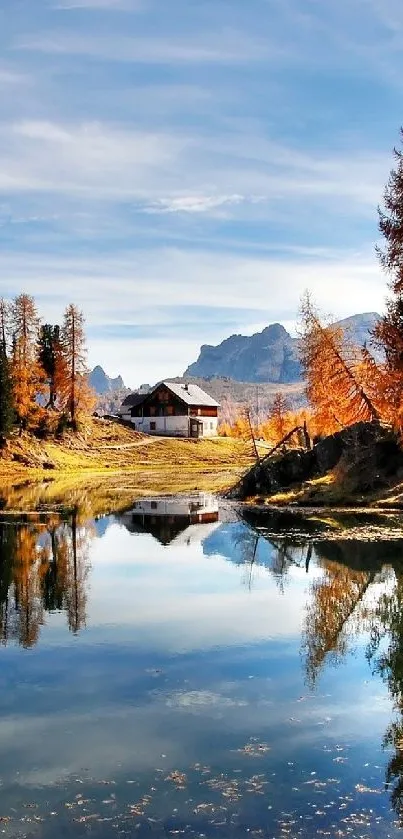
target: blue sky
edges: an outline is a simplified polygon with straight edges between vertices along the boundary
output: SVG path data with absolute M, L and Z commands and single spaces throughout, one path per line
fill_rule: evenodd
M 10 296 L 24 289 L 36 297 L 43 317 L 57 322 L 67 302 L 76 301 L 86 314 L 91 364 L 100 363 L 112 374 L 122 373 L 129 386 L 180 373 L 197 355 L 201 343 L 216 343 L 234 332 L 251 333 L 278 319 L 288 327 L 294 322 L 300 294 L 308 286 L 322 307 L 336 316 L 382 309 L 387 284 L 373 253 L 377 232 L 377 209 L 392 162 L 392 148 L 398 141 L 403 91 L 403 4 L 396 0 L 182 0 L 0 0 L 0 292 Z

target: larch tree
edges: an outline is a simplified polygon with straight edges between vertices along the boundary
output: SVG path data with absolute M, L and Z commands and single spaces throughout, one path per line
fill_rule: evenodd
M 379 412 L 364 388 L 364 382 L 360 375 L 362 367 L 362 354 L 360 350 L 349 343 L 342 329 L 334 325 L 324 325 L 309 295 L 305 294 L 302 299 L 300 310 L 300 340 L 299 345 L 300 357 L 307 384 L 306 391 L 310 403 L 312 407 L 317 428 L 323 433 L 330 433 L 358 421 L 370 421 L 379 419 Z
M 64 406 L 70 417 L 72 424 L 76 425 L 78 414 L 90 410 L 94 402 L 93 394 L 88 382 L 88 372 L 86 364 L 87 355 L 83 313 L 73 304 L 69 304 L 64 313 L 64 319 L 61 331 L 61 339 L 64 362 L 63 386 Z
M 37 398 L 43 392 L 44 382 L 44 375 L 43 370 L 37 359 L 37 346 L 39 327 L 39 318 L 33 297 L 26 294 L 21 294 L 12 302 L 10 310 L 10 319 L 12 334 L 11 370 L 15 411 L 21 430 L 27 427 L 30 422 L 35 419 L 40 411 L 40 407 Z

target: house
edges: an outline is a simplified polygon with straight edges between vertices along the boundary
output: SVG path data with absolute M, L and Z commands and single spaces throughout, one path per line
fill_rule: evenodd
M 181 545 L 200 544 L 209 534 L 219 526 L 218 500 L 213 496 L 206 493 L 195 493 L 190 496 L 182 497 L 159 497 L 142 499 L 134 503 L 133 507 L 120 515 L 120 520 L 130 533 L 149 533 L 164 546 L 170 544 Z
M 131 423 L 136 430 L 151 434 L 164 436 L 191 437 L 196 438 L 217 436 L 218 430 L 218 415 L 219 403 L 210 396 L 198 386 L 192 383 L 181 383 L 165 381 L 160 383 L 149 392 L 145 394 L 130 394 L 123 402 L 119 412 L 121 418 Z

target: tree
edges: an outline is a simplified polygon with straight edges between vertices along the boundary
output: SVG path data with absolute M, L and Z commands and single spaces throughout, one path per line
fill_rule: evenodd
M 2 346 L 0 346 L 0 445 L 4 445 L 5 441 L 11 430 L 14 420 L 13 389 L 9 362 Z
M 66 370 L 59 325 L 43 324 L 40 329 L 38 348 L 38 360 L 45 374 L 49 391 L 49 398 L 46 406 L 52 409 L 56 408 L 57 399 L 63 387 L 63 382 L 66 378 Z
M 324 325 L 308 293 L 302 297 L 300 311 L 300 356 L 307 383 L 306 392 L 313 409 L 317 426 L 322 433 L 330 433 L 358 421 L 371 421 L 379 418 L 378 410 L 364 388 L 364 383 L 360 374 L 362 369 L 362 354 L 360 350 L 349 343 L 342 329 L 334 325 Z
M 26 294 L 20 294 L 11 305 L 11 325 L 12 331 L 11 374 L 13 385 L 14 407 L 21 431 L 36 419 L 41 410 L 37 398 L 44 390 L 44 372 L 37 359 L 37 345 L 39 325 L 39 318 L 33 297 Z
M 7 339 L 9 331 L 10 321 L 10 308 L 8 303 L 4 298 L 0 298 L 0 351 L 7 357 Z
M 88 373 L 86 365 L 86 359 L 87 353 L 86 349 L 83 314 L 74 304 L 70 304 L 65 310 L 63 324 L 61 332 L 61 339 L 65 366 L 63 386 L 64 404 L 70 416 L 71 422 L 75 426 L 78 413 L 88 410 L 93 406 L 93 395 L 88 383 Z
M 384 209 L 378 208 L 380 232 L 384 238 L 384 246 L 376 249 L 382 267 L 389 277 L 389 287 L 391 295 L 387 302 L 385 315 L 376 324 L 373 334 L 376 341 L 385 354 L 389 404 L 393 410 L 396 425 L 401 426 L 401 419 L 403 396 L 403 151 L 395 147 L 394 154 L 396 165 L 391 171 L 384 193 Z M 403 128 L 399 132 L 403 143 Z
M 33 297 L 24 293 L 22 293 L 14 299 L 11 305 L 10 313 L 11 315 L 11 327 L 14 341 L 19 345 L 21 356 L 25 364 L 33 363 L 36 359 L 36 351 L 40 320 Z

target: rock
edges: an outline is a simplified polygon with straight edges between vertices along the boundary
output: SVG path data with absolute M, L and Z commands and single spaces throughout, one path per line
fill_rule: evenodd
M 276 458 L 269 456 L 254 466 L 228 494 L 232 498 L 241 499 L 263 493 L 270 494 L 325 475 L 336 467 L 354 479 L 354 492 L 365 492 L 385 485 L 389 479 L 403 470 L 403 452 L 396 437 L 392 431 L 375 422 L 370 423 L 360 422 L 319 440 L 310 451 L 299 449 L 290 449 L 281 456 Z
M 275 323 L 265 327 L 262 331 L 249 336 L 234 334 L 217 345 L 202 345 L 198 359 L 187 368 L 183 377 L 201 377 L 206 379 L 227 377 L 238 382 L 273 383 L 280 384 L 293 383 L 301 380 L 302 374 L 298 354 L 298 339 L 291 336 L 281 324 Z M 372 329 L 380 316 L 373 312 L 354 315 L 335 324 L 345 329 L 348 339 L 354 344 L 361 346 L 366 342 L 370 342 Z

